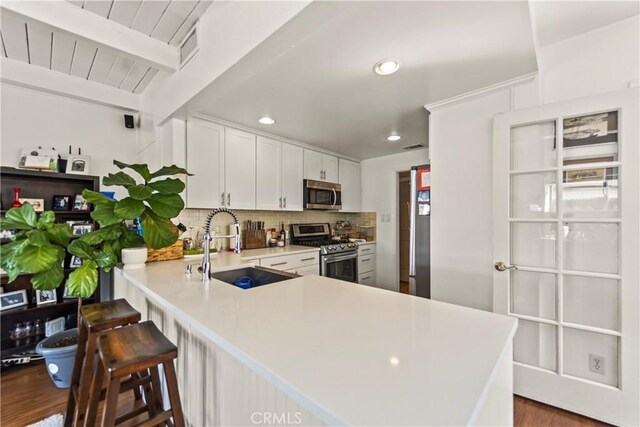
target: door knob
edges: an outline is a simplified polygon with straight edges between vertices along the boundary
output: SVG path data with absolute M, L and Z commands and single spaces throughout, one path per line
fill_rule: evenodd
M 500 261 L 498 262 L 496 262 L 494 266 L 496 270 L 501 271 L 509 270 L 512 269 L 517 270 L 517 266 L 513 265 L 507 266 L 504 262 Z

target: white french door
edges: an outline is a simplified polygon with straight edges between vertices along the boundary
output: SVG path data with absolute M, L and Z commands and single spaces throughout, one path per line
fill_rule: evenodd
M 640 267 L 639 165 L 640 161 L 639 96 L 636 88 L 623 91 L 501 114 L 494 120 L 494 311 L 518 317 L 519 325 L 514 341 L 514 390 L 517 394 L 618 425 L 640 426 L 640 295 L 639 291 Z

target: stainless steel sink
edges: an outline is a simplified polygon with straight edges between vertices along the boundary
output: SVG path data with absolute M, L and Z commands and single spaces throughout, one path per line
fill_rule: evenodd
M 216 279 L 243 289 L 248 289 L 296 278 L 301 276 L 296 274 L 262 267 L 247 267 L 243 268 L 213 273 L 212 272 L 211 278 Z M 251 283 L 251 287 L 244 287 L 238 284 L 239 280 L 245 284 L 248 282 Z

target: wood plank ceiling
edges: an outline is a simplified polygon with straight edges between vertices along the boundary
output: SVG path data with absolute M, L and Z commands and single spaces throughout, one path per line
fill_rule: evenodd
M 116 54 L 84 40 L 79 40 L 67 33 L 45 25 L 37 25 L 3 13 L 0 19 L 0 39 L 3 56 L 31 64 L 110 86 L 133 93 L 141 93 L 158 73 L 158 69 Z M 68 0 L 72 4 L 173 46 L 178 46 L 188 32 L 211 4 L 212 0 L 88 0 L 84 1 Z

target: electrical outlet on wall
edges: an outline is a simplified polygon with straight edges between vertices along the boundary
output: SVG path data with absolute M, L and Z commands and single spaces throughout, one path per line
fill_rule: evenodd
M 589 370 L 592 372 L 597 373 L 603 375 L 605 375 L 605 358 L 601 356 L 592 354 L 589 354 Z

